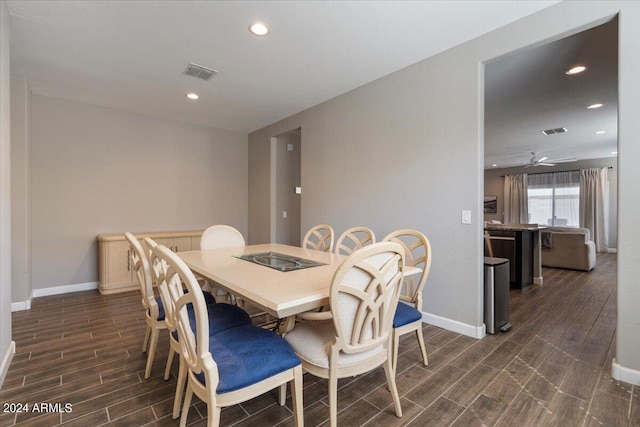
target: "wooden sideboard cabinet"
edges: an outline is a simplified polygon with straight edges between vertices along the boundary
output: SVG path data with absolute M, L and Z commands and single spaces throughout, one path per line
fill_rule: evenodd
M 102 234 L 97 236 L 99 244 L 99 290 L 102 295 L 139 289 L 139 285 L 133 269 L 131 258 L 131 249 L 123 234 Z M 175 252 L 199 249 L 202 231 L 184 231 L 177 232 L 133 233 L 141 242 L 144 237 L 149 237 L 153 239 L 159 244 L 166 246 Z

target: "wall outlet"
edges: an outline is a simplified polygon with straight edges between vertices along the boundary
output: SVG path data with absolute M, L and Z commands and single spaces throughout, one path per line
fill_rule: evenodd
M 287 211 L 282 211 L 282 218 L 287 218 Z
M 288 145 L 287 143 L 287 150 L 289 151 L 293 151 L 293 144 L 289 143 Z
M 469 210 L 462 210 L 462 216 L 461 214 L 462 219 L 461 220 L 462 224 L 471 224 L 471 211 Z

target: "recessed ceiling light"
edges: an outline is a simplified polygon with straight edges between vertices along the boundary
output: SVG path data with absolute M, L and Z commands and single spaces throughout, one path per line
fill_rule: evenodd
M 604 130 L 598 130 L 600 131 L 596 131 L 595 134 L 604 134 L 607 132 Z
M 254 23 L 249 26 L 249 31 L 253 34 L 259 36 L 264 36 L 268 34 L 269 33 L 269 29 L 265 24 L 261 23 Z
M 613 155 L 617 155 L 618 153 L 618 151 L 614 151 L 610 153 Z
M 595 109 L 600 108 L 604 105 L 601 103 L 594 103 L 596 104 L 592 104 L 587 107 L 587 109 Z
M 199 95 L 195 93 L 187 93 L 186 96 L 189 99 L 193 100 L 197 100 L 199 99 Z
M 586 70 L 586 66 L 578 65 L 580 66 L 577 66 L 573 67 L 565 72 L 566 75 L 573 75 L 578 74 Z

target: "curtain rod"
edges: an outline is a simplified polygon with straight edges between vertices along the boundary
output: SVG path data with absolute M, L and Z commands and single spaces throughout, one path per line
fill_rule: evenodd
M 582 170 L 580 169 L 576 170 L 559 171 L 555 172 L 545 172 L 531 173 L 526 174 L 528 175 L 532 175 L 549 173 L 553 173 L 568 172 L 579 172 Z M 606 168 L 609 169 L 613 169 L 612 165 Z M 501 178 L 503 178 L 506 176 L 504 175 L 500 175 Z M 591 168 L 586 168 L 589 169 Z

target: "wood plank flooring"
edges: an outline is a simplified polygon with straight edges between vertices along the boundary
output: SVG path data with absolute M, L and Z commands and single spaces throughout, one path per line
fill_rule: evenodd
M 407 335 L 401 341 L 397 380 L 402 402 L 403 418 L 395 417 L 382 369 L 339 382 L 339 424 L 345 426 L 481 426 L 640 426 L 640 387 L 615 381 L 610 376 L 611 360 L 615 355 L 616 299 L 616 257 L 612 253 L 599 256 L 596 268 L 590 273 L 544 268 L 544 285 L 511 291 L 511 331 L 477 340 L 426 324 L 423 333 L 429 354 L 429 367 L 422 366 L 415 336 Z M 71 412 L 0 413 L 0 427 L 13 425 L 126 426 L 178 426 L 170 415 L 178 368 L 174 362 L 174 376 L 168 382 L 162 379 L 168 348 L 167 337 L 161 337 L 150 380 L 143 379 L 145 356 L 140 350 L 145 328 L 139 295 L 134 292 L 108 296 L 89 291 L 34 299 L 31 310 L 13 313 L 13 338 L 16 342 L 17 351 L 0 394 L 0 403 L 71 403 Z M 275 391 L 222 411 L 222 426 L 293 426 L 290 397 L 285 407 L 277 406 Z M 310 426 L 328 425 L 327 382 L 305 374 L 304 383 L 305 425 Z M 189 413 L 189 425 L 206 426 L 206 406 L 196 399 Z

